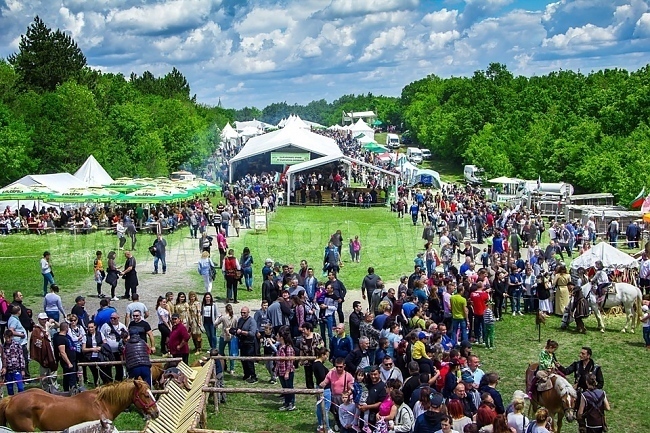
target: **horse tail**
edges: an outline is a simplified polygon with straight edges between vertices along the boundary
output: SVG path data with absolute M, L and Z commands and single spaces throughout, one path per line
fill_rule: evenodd
M 5 414 L 6 408 L 8 404 L 11 399 L 11 397 L 6 397 L 1 400 L 0 401 L 0 426 L 7 426 L 7 422 Z
M 637 293 L 635 297 L 635 300 L 634 305 L 636 309 L 636 313 L 637 321 L 636 323 L 640 323 L 643 315 L 642 308 L 642 298 L 643 298 L 641 290 L 637 287 Z

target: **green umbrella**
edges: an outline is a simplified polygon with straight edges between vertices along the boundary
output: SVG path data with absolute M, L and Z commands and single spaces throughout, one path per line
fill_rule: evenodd
M 198 178 L 194 181 L 204 186 L 207 191 L 220 191 L 221 187 L 220 186 L 213 183 L 202 178 Z
M 388 151 L 388 149 L 374 142 L 364 144 L 363 148 L 371 152 L 376 153 L 383 153 Z
M 54 191 L 46 187 L 39 185 L 26 186 L 21 184 L 14 184 L 0 189 L 0 200 L 40 200 L 49 198 Z
M 115 179 L 111 184 L 102 185 L 106 188 L 122 192 L 130 192 L 142 188 L 148 184 L 140 180 L 136 180 L 131 178 L 127 178 L 126 177 Z
M 372 123 L 373 126 L 379 126 L 383 124 L 383 122 L 377 119 L 373 122 Z
M 88 187 L 86 188 L 72 188 L 67 191 L 53 194 L 49 198 L 49 200 L 54 202 L 73 203 L 102 202 L 118 201 L 122 195 L 122 194 L 114 190 L 103 188 Z
M 146 187 L 122 196 L 121 201 L 127 203 L 157 203 L 170 202 L 188 198 L 189 194 L 185 191 L 173 188 L 151 187 Z

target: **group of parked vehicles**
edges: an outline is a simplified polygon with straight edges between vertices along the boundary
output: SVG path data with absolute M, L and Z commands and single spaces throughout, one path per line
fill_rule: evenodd
M 408 147 L 406 152 L 406 156 L 409 161 L 415 164 L 420 164 L 423 160 L 427 160 L 431 158 L 431 153 L 429 149 L 422 149 L 415 147 Z M 388 133 L 386 137 L 386 147 L 390 149 L 399 149 L 403 144 L 407 144 L 412 143 L 410 136 L 407 130 L 402 136 L 402 142 L 400 142 L 400 137 L 396 134 Z

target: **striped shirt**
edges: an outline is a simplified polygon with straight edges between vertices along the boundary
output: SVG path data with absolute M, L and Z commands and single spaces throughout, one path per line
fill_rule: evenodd
M 488 306 L 484 312 L 483 319 L 484 317 L 484 324 L 489 325 L 495 324 L 496 320 L 492 311 Z

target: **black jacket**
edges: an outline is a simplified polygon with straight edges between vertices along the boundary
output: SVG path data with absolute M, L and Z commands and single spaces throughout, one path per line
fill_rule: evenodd
M 349 317 L 350 331 L 350 335 L 356 345 L 360 337 L 360 324 L 364 321 L 365 317 L 362 312 L 357 312 L 359 313 L 353 311 Z
M 146 366 L 150 367 L 151 363 L 148 351 L 148 347 L 144 341 L 137 334 L 133 334 L 125 344 L 124 353 L 125 360 L 127 371 L 137 367 Z
M 590 358 L 586 366 L 585 366 L 582 361 L 578 360 L 566 367 L 560 367 L 559 369 L 564 375 L 574 374 L 574 382 L 578 384 L 578 388 L 582 390 L 587 390 L 586 378 L 589 373 L 593 373 L 596 377 L 597 383 L 596 387 L 601 390 L 604 385 L 604 380 L 601 367 L 591 359 Z
M 345 370 L 354 375 L 358 367 L 361 362 L 362 358 L 367 356 L 369 361 L 368 361 L 371 366 L 373 361 L 371 360 L 368 352 L 363 352 L 359 347 L 348 354 L 345 360 Z

